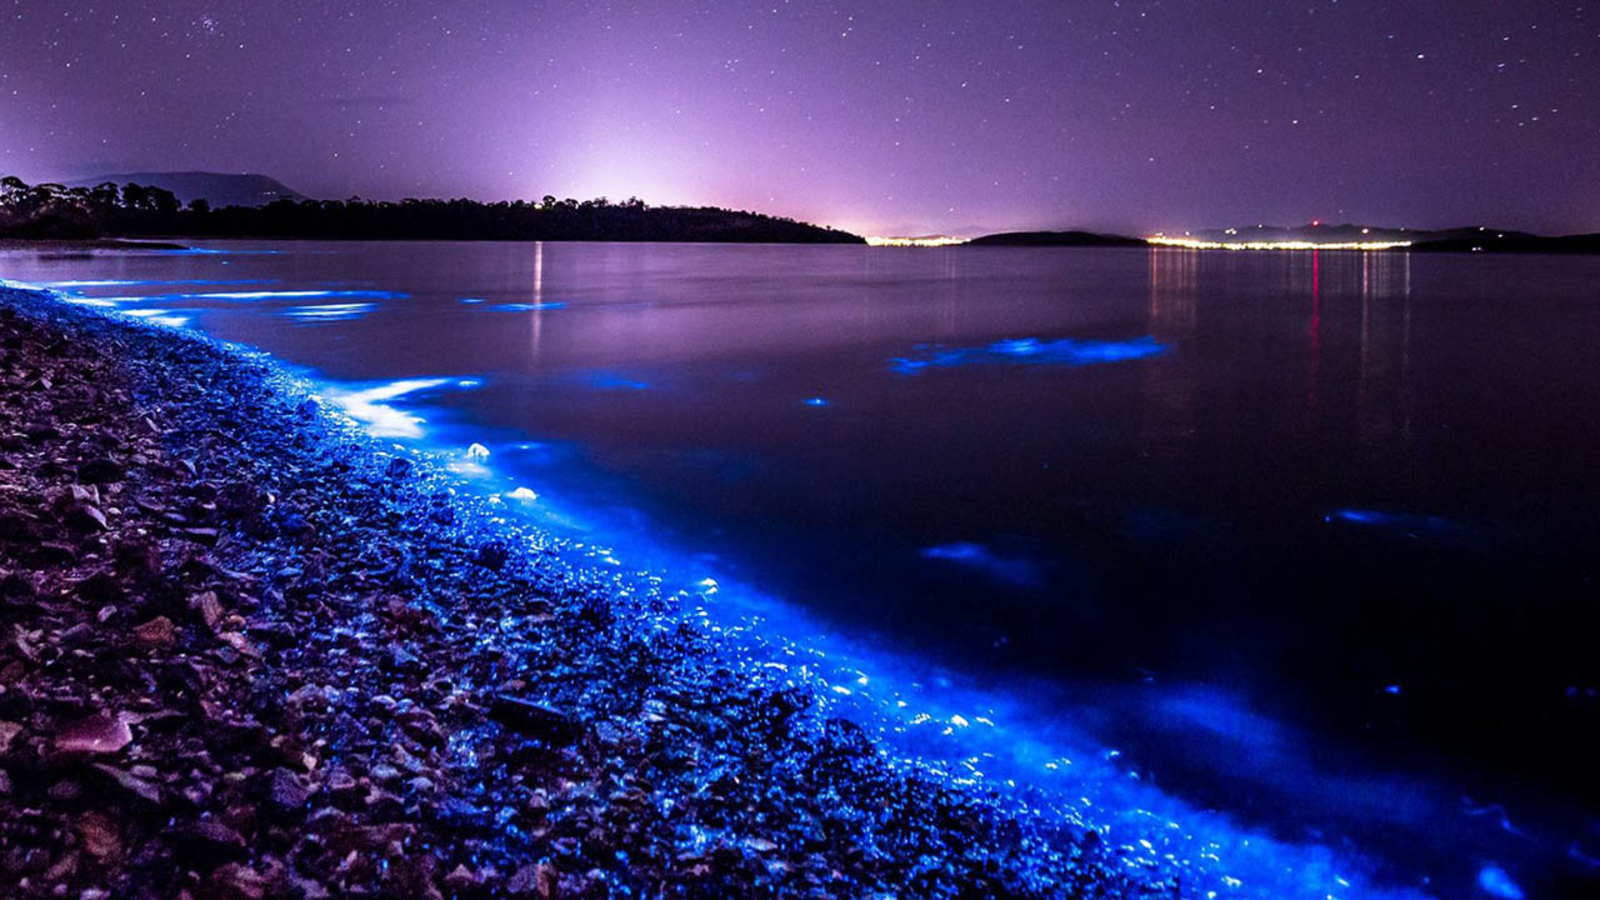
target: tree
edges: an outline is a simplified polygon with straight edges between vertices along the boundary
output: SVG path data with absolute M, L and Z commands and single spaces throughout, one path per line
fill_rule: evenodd
M 151 187 L 149 189 L 151 207 L 158 213 L 165 216 L 173 215 L 181 209 L 181 203 L 173 192 L 159 187 Z
M 204 198 L 197 198 L 188 203 L 188 209 L 197 215 L 204 216 L 210 213 L 211 209 L 209 201 Z
M 150 208 L 150 196 L 149 189 L 139 184 L 130 182 L 124 185 L 122 191 L 122 202 L 125 207 L 132 210 L 144 210 Z

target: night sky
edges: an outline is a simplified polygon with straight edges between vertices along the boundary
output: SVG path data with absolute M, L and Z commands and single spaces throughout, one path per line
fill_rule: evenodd
M 0 170 L 33 181 L 148 169 L 265 172 L 312 196 L 626 197 L 749 208 L 875 233 L 976 232 L 1009 228 L 1076 226 L 1131 231 L 1324 220 L 1432 227 L 1484 223 L 1554 232 L 1600 231 L 1600 0 L 1422 0 L 941 2 L 937 1 L 650 3 L 376 0 L 0 0 Z

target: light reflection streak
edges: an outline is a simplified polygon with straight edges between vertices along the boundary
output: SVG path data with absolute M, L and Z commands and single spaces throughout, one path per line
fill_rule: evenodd
M 1256 241 L 1232 242 L 1211 241 L 1187 238 L 1175 238 L 1158 235 L 1144 238 L 1148 243 L 1157 246 L 1199 250 L 1260 251 L 1313 251 L 1318 250 L 1341 251 L 1383 251 L 1408 248 L 1413 244 L 1409 241 L 1373 242 Z

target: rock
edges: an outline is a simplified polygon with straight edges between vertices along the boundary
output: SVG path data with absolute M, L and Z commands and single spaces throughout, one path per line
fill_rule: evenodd
M 108 458 L 99 458 L 82 463 L 78 468 L 78 479 L 84 484 L 109 484 L 123 480 L 124 474 L 123 468 Z
M 396 457 L 391 459 L 386 469 L 386 474 L 389 478 L 398 480 L 406 477 L 412 471 L 413 465 L 410 460 L 402 457 Z
M 216 869 L 208 880 L 209 896 L 221 900 L 261 900 L 267 893 L 269 882 L 262 875 L 251 868 L 236 862 L 230 862 Z
M 154 782 L 105 764 L 95 764 L 93 768 L 106 776 L 110 785 L 127 798 L 140 800 L 153 805 L 160 805 L 163 799 L 160 786 Z
M 478 565 L 496 571 L 500 570 L 509 559 L 510 553 L 505 543 L 500 541 L 490 541 L 480 546 L 474 558 L 474 562 Z
M 80 815 L 76 826 L 85 851 L 102 864 L 113 864 L 119 860 L 122 855 L 123 844 L 117 825 L 104 814 L 94 811 L 89 811 Z
M 126 593 L 122 584 L 117 578 L 107 572 L 98 572 L 78 582 L 76 587 L 78 595 L 88 602 L 97 605 L 102 605 L 120 602 Z
M 273 808 L 282 813 L 293 813 L 304 810 L 310 795 L 310 790 L 296 774 L 287 769 L 279 768 L 272 772 L 269 791 L 269 799 Z
M 158 649 L 171 646 L 174 642 L 175 624 L 165 616 L 158 616 L 138 626 L 134 630 L 135 640 L 138 645 L 146 649 Z
M 509 728 L 552 745 L 563 745 L 575 742 L 583 735 L 582 725 L 574 718 L 565 713 L 543 704 L 505 694 L 497 694 L 491 700 L 489 716 Z
M 446 887 L 452 891 L 459 893 L 473 890 L 483 884 L 483 878 L 481 874 L 472 870 L 461 864 L 444 877 L 444 882 Z
M 104 713 L 98 713 L 76 721 L 57 734 L 54 745 L 58 752 L 73 754 L 105 754 L 116 753 L 129 744 L 133 738 L 127 719 L 123 714 L 112 715 Z
M 6 721 L 0 721 L 0 756 L 7 754 L 14 740 L 23 730 L 23 726 L 18 723 Z
M 106 529 L 109 527 L 105 515 L 98 507 L 87 504 L 80 504 L 69 508 L 64 515 L 64 521 L 70 527 L 78 531 L 86 532 Z
M 209 629 L 215 633 L 218 629 L 218 625 L 222 618 L 224 610 L 215 592 L 211 591 L 206 591 L 201 593 L 193 595 L 188 598 L 188 605 L 190 609 L 196 612 L 203 623 Z
M 246 849 L 246 842 L 238 831 L 220 822 L 208 819 L 171 828 L 165 834 L 182 856 L 193 862 L 215 862 L 219 860 L 243 859 Z
M 553 867 L 547 864 L 523 865 L 513 874 L 506 884 L 506 889 L 512 896 L 523 897 L 535 897 L 547 900 L 553 896 L 556 886 L 559 882 L 559 875 Z

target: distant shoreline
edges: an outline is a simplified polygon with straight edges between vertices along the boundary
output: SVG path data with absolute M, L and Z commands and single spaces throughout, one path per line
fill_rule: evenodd
M 185 245 L 163 241 L 111 238 L 75 239 L 60 239 L 0 238 L 0 250 L 20 249 L 57 250 L 109 249 L 116 250 L 180 250 L 191 249 Z

